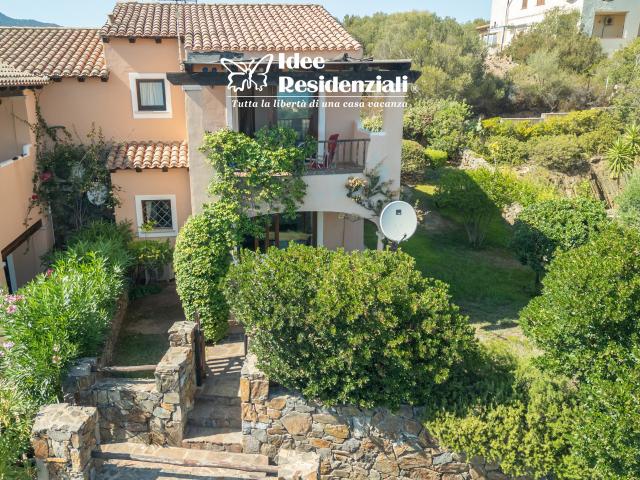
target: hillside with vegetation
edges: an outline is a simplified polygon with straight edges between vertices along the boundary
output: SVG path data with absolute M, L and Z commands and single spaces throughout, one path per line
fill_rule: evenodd
M 56 27 L 60 25 L 52 23 L 41 22 L 36 20 L 28 19 L 18 19 L 10 17 L 0 12 L 0 27 Z
M 345 18 L 346 27 L 364 44 L 367 55 L 412 58 L 422 76 L 409 96 L 405 114 L 402 159 L 403 198 L 417 206 L 424 218 L 415 235 L 401 246 L 424 275 L 447 283 L 453 300 L 469 318 L 482 345 L 480 367 L 453 374 L 439 394 L 446 398 L 433 399 L 424 421 L 447 447 L 493 460 L 514 477 L 569 479 L 635 479 L 640 468 L 638 357 L 639 271 L 640 179 L 640 39 L 607 59 L 598 42 L 582 33 L 575 13 L 550 12 L 544 21 L 518 36 L 503 53 L 489 57 L 471 23 L 465 25 L 427 13 Z M 375 225 L 367 224 L 365 240 L 369 248 L 376 248 Z M 362 123 L 372 131 L 381 127 L 373 112 Z

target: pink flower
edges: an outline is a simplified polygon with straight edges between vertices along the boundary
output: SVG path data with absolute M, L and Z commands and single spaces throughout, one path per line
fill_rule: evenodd
M 9 350 L 15 346 L 14 342 L 6 342 L 2 345 L 4 349 Z
M 33 201 L 37 201 L 39 197 L 38 196 L 37 194 L 33 194 L 31 197 L 32 202 Z
M 8 314 L 12 314 L 16 312 L 17 308 L 15 305 L 11 304 L 12 305 L 7 306 L 6 311 Z
M 45 171 L 41 173 L 39 177 L 42 182 L 46 182 L 50 180 L 53 176 L 53 173 L 49 171 Z
M 50 268 L 45 271 L 45 275 L 46 277 L 50 277 L 52 275 L 53 271 L 54 270 Z
M 14 303 L 20 301 L 24 299 L 24 297 L 25 296 L 16 294 L 17 295 L 10 295 L 6 296 L 6 300 L 10 303 Z

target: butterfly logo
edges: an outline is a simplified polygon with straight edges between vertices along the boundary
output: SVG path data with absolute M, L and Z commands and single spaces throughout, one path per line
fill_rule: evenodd
M 229 73 L 228 76 L 229 83 L 227 87 L 235 92 L 247 90 L 252 88 L 260 92 L 267 84 L 267 76 L 273 61 L 273 55 L 269 54 L 260 59 L 253 59 L 248 62 L 236 62 L 228 58 L 224 58 L 220 61 L 225 68 Z M 258 66 L 266 64 L 264 72 L 256 73 Z

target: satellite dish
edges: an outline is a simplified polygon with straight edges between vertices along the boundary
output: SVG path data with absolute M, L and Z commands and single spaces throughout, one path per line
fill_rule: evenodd
M 385 206 L 380 217 L 380 227 L 383 234 L 387 239 L 396 244 L 408 239 L 415 233 L 417 227 L 418 221 L 416 213 L 413 207 L 405 201 L 393 201 Z

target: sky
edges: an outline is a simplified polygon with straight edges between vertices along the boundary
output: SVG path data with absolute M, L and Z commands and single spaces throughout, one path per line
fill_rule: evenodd
M 269 0 L 273 3 L 320 3 L 335 16 L 341 19 L 347 14 L 368 15 L 379 11 L 388 12 L 415 10 L 429 10 L 441 16 L 451 16 L 462 22 L 480 18 L 488 18 L 490 14 L 490 6 L 491 0 L 401 0 L 323 0 L 302 1 Z M 14 18 L 26 18 L 73 27 L 98 27 L 103 25 L 106 19 L 106 15 L 112 10 L 115 0 L 0 0 L 0 12 Z M 237 2 L 226 0 L 202 0 L 201 3 L 266 3 L 258 1 L 244 0 Z

